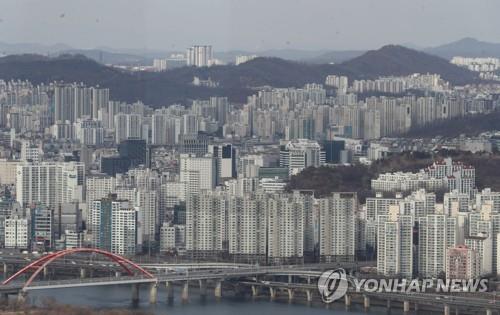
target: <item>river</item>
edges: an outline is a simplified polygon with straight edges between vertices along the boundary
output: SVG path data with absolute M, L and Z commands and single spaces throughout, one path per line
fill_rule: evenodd
M 354 304 L 348 312 L 342 302 L 334 303 L 328 306 L 319 302 L 309 306 L 302 303 L 289 304 L 286 300 L 280 301 L 271 301 L 266 297 L 260 297 L 256 299 L 230 296 L 225 296 L 217 301 L 211 294 L 202 300 L 196 289 L 190 289 L 190 298 L 188 303 L 181 303 L 179 288 L 175 288 L 175 296 L 173 304 L 166 303 L 166 291 L 164 287 L 158 288 L 158 303 L 153 306 L 149 305 L 148 300 L 149 291 L 147 286 L 141 286 L 140 295 L 140 302 L 138 309 L 151 312 L 155 314 L 182 315 L 262 315 L 266 314 L 279 315 L 318 315 L 329 314 L 346 315 L 387 314 L 387 310 L 382 307 L 373 307 L 366 313 L 359 304 Z M 98 308 L 131 308 L 131 288 L 127 286 L 97 286 L 99 287 L 85 288 L 57 289 L 38 291 L 31 291 L 28 296 L 28 301 L 35 304 L 42 303 L 43 299 L 52 298 L 62 304 L 68 304 Z M 392 310 L 390 314 L 403 314 L 398 310 Z

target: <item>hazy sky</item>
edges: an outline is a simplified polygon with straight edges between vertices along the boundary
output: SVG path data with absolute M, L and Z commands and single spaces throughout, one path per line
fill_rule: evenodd
M 155 48 L 171 50 L 182 50 L 193 44 L 212 44 L 217 51 L 234 49 L 257 50 L 276 48 L 315 49 L 359 49 L 376 48 L 389 43 L 412 43 L 422 46 L 432 46 L 466 37 L 473 37 L 487 41 L 500 42 L 500 0 L 242 0 L 0 0 L 0 41 L 12 43 L 33 42 L 46 44 L 65 43 L 78 48 L 92 48 L 100 46 L 108 46 L 118 48 Z

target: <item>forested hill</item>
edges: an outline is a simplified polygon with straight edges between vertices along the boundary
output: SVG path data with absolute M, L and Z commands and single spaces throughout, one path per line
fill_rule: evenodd
M 0 58 L 0 78 L 5 80 L 14 79 L 26 79 L 36 83 L 48 83 L 54 81 L 77 82 L 110 88 L 112 99 L 130 102 L 141 100 L 148 105 L 161 106 L 179 102 L 185 103 L 192 99 L 221 95 L 229 96 L 234 102 L 244 102 L 247 96 L 255 93 L 254 88 L 263 86 L 286 87 L 300 87 L 307 83 L 323 83 L 328 74 L 346 75 L 351 79 L 374 79 L 380 76 L 397 75 L 406 75 L 416 73 L 437 73 L 453 84 L 465 84 L 478 80 L 476 74 L 451 64 L 444 59 L 400 46 L 385 46 L 378 50 L 368 52 L 356 58 L 337 65 L 325 64 L 320 65 L 303 63 L 274 58 L 257 58 L 244 64 L 219 66 L 206 68 L 182 67 L 159 73 L 143 72 L 132 73 L 105 66 L 80 55 L 64 55 L 52 58 L 35 55 L 17 55 Z M 194 76 L 219 82 L 218 88 L 196 87 L 191 84 Z

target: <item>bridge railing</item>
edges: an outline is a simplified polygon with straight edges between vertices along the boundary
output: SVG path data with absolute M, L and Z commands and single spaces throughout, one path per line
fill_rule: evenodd
M 75 279 L 55 280 L 46 280 L 33 282 L 29 287 L 26 287 L 27 290 L 34 289 L 38 287 L 62 286 L 66 285 L 71 286 L 71 285 L 86 284 L 109 283 L 110 285 L 119 283 L 128 282 L 133 282 L 137 280 L 142 281 L 153 282 L 157 280 L 143 276 L 125 276 L 115 277 L 111 276 L 111 277 L 85 278 L 86 279 L 79 278 Z

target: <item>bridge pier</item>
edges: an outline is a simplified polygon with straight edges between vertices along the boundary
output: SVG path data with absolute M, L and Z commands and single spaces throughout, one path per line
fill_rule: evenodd
M 207 280 L 199 280 L 200 296 L 203 298 L 207 296 Z
M 294 289 L 287 289 L 288 293 L 288 298 L 289 302 L 292 302 L 294 297 L 295 291 Z
M 310 290 L 306 290 L 306 299 L 308 303 L 312 302 L 312 291 Z
M 271 300 L 274 300 L 277 296 L 277 290 L 275 288 L 271 287 L 269 287 L 270 296 Z
M 391 301 L 389 298 L 387 301 L 387 306 L 386 307 L 389 312 L 391 309 Z
M 352 300 L 352 299 L 351 295 L 347 294 L 344 296 L 345 300 L 345 304 L 346 308 L 350 308 Z
M 132 304 L 134 305 L 138 305 L 139 303 L 139 284 L 133 284 L 132 287 Z
M 86 269 L 84 268 L 80 268 L 80 278 L 82 279 L 86 278 Z
M 185 281 L 182 287 L 181 298 L 182 302 L 184 303 L 188 302 L 189 296 L 189 281 Z
M 17 303 L 20 304 L 24 304 L 26 301 L 27 296 L 27 292 L 22 290 L 20 291 L 19 292 L 17 296 Z
M 117 277 L 117 278 L 121 276 L 121 272 L 120 271 L 116 271 L 115 273 L 115 277 Z
M 8 265 L 5 263 L 3 263 L 3 273 L 5 278 L 7 278 L 8 274 Z
M 448 304 L 445 304 L 444 307 L 444 315 L 450 315 L 450 308 Z
M 167 281 L 166 282 L 166 292 L 167 302 L 168 304 L 172 304 L 174 299 L 174 295 L 173 284 L 171 282 Z
M 492 310 L 490 309 L 486 309 L 486 315 L 492 315 Z
M 364 309 L 367 310 L 370 308 L 370 298 L 368 296 L 364 295 L 363 298 L 364 304 L 363 302 L 364 306 Z
M 410 302 L 408 301 L 404 301 L 403 304 L 403 309 L 404 313 L 408 313 L 410 310 Z
M 48 277 L 48 268 L 46 265 L 43 269 L 43 279 L 47 279 Z
M 158 284 L 156 283 L 152 283 L 150 289 L 149 300 L 150 304 L 156 304 L 157 302 L 157 288 Z
M 214 291 L 214 294 L 217 299 L 222 297 L 222 280 L 216 280 Z
M 251 288 L 252 292 L 252 296 L 254 297 L 258 296 L 259 292 L 259 287 L 254 285 L 252 285 Z
M 288 283 L 292 283 L 293 281 L 293 276 L 292 275 L 288 275 Z

